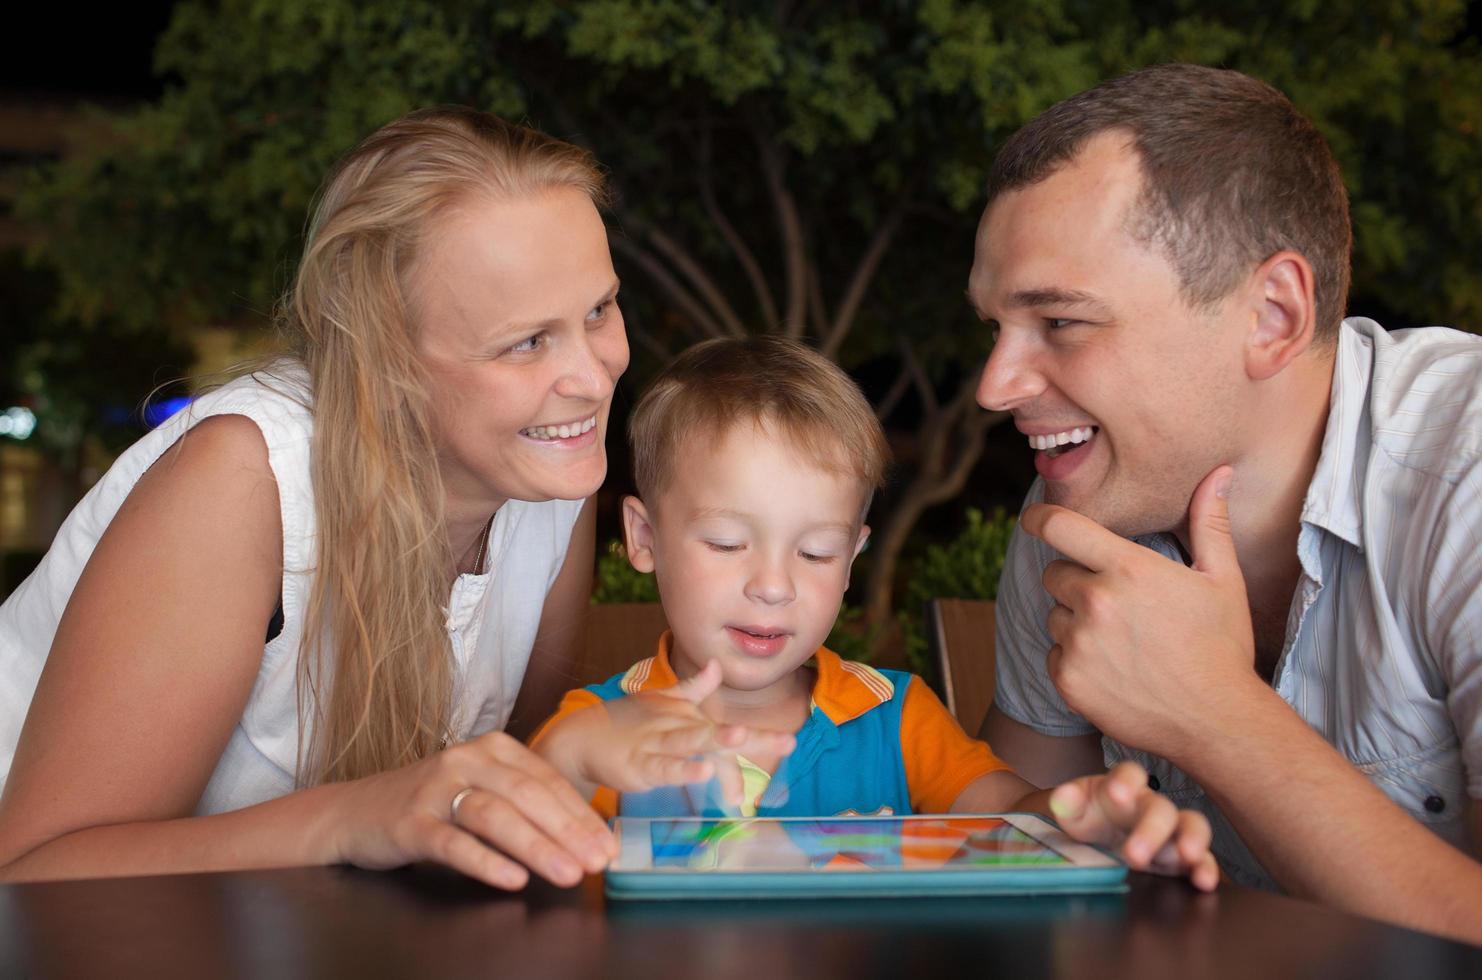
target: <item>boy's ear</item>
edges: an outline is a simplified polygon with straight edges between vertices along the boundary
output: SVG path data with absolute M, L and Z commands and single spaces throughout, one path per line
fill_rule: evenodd
M 1283 251 L 1271 256 L 1257 268 L 1250 281 L 1254 315 L 1246 346 L 1246 372 L 1250 379 L 1260 381 L 1274 377 L 1310 346 L 1313 340 L 1316 316 L 1313 272 L 1306 258 L 1294 251 Z
M 870 535 L 871 528 L 867 525 L 861 525 L 860 531 L 849 564 L 849 572 L 852 573 L 852 566 L 854 561 L 864 549 Z M 849 587 L 850 575 L 846 574 L 845 589 Z
M 649 573 L 654 572 L 654 528 L 646 506 L 638 497 L 629 495 L 624 497 L 622 504 L 622 510 L 626 551 L 629 562 L 638 572 Z

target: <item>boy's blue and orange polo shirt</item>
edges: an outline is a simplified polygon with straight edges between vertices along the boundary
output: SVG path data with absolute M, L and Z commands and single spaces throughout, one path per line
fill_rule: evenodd
M 768 782 L 762 771 L 743 765 L 748 797 L 758 816 L 816 816 L 889 813 L 944 813 L 970 783 L 986 773 L 1009 768 L 982 742 L 968 736 L 925 682 L 908 672 L 878 669 L 844 659 L 821 647 L 812 662 L 817 672 L 810 717 L 796 734 L 796 750 L 781 762 Z M 669 660 L 670 633 L 661 637 L 656 655 L 603 682 L 566 693 L 556 713 L 541 728 L 574 711 L 636 692 L 669 687 L 678 682 Z M 666 787 L 639 794 L 619 794 L 607 787 L 598 788 L 591 803 L 603 816 L 721 815 L 718 807 L 697 804 L 687 787 Z

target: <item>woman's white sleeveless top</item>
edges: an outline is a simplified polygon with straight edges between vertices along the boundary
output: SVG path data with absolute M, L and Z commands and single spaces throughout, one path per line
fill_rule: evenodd
M 0 790 L 8 776 L 22 726 L 63 611 L 95 545 L 142 474 L 194 424 L 215 415 L 243 415 L 256 423 L 265 439 L 278 489 L 283 530 L 282 631 L 265 646 L 257 678 L 243 713 L 198 805 L 200 815 L 237 809 L 292 792 L 299 745 L 297 674 L 303 615 L 315 572 L 315 515 L 310 459 L 313 420 L 303 368 L 293 366 L 236 380 L 200 398 L 129 448 L 68 516 L 43 561 L 0 608 Z M 454 706 L 451 731 L 455 741 L 504 727 L 525 672 L 546 597 L 563 563 L 582 501 L 509 502 L 499 509 L 489 536 L 486 574 L 458 576 L 448 600 L 446 626 L 454 659 Z

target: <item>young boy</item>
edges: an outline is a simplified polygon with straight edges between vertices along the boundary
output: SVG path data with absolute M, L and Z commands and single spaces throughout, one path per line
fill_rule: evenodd
M 628 557 L 637 570 L 654 572 L 671 631 L 660 640 L 657 654 L 602 684 L 570 692 L 533 740 L 534 746 L 606 814 L 671 815 L 715 810 L 706 782 L 746 816 L 1028 811 L 1053 812 L 1064 830 L 1080 839 L 1117 846 L 1131 867 L 1188 874 L 1198 887 L 1212 889 L 1218 878 L 1207 821 L 1151 791 L 1135 763 L 1042 792 L 1018 777 L 982 743 L 967 736 L 925 683 L 913 675 L 847 662 L 822 646 L 837 617 L 853 562 L 870 534 L 863 522 L 871 494 L 882 483 L 888 451 L 879 423 L 857 387 L 837 366 L 803 345 L 772 337 L 705 342 L 683 353 L 642 398 L 629 423 L 640 498 L 626 497 L 623 508 Z

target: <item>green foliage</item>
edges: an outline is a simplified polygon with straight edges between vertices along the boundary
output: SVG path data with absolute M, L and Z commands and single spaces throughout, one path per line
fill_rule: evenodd
M 629 562 L 622 542 L 615 539 L 610 541 L 598 557 L 591 603 L 606 603 L 659 602 L 659 596 L 654 574 L 638 572 Z
M 375 126 L 414 106 L 456 101 L 490 108 L 587 142 L 615 169 L 626 214 L 679 227 L 722 259 L 725 247 L 697 204 L 702 176 L 754 249 L 776 231 L 756 159 L 759 141 L 796 155 L 785 171 L 807 235 L 820 237 L 822 293 L 837 296 L 872 229 L 908 185 L 922 198 L 905 234 L 934 258 L 924 281 L 909 245 L 880 271 L 941 299 L 926 327 L 964 333 L 955 311 L 984 173 L 997 141 L 1054 100 L 1137 65 L 1178 58 L 1241 68 L 1287 90 L 1330 136 L 1348 174 L 1357 222 L 1356 298 L 1427 321 L 1482 325 L 1482 282 L 1468 257 L 1482 253 L 1482 64 L 1460 0 L 1272 4 L 1247 0 L 1220 5 L 1042 0 L 803 5 L 764 12 L 751 3 L 678 0 L 477 0 L 453 5 L 429 0 L 228 0 L 180 3 L 156 53 L 157 67 L 181 79 L 158 103 L 118 117 L 94 150 L 50 168 L 24 192 L 21 213 L 50 230 L 41 251 L 61 276 L 63 309 L 84 322 L 110 317 L 122 328 L 262 317 L 285 284 L 308 202 L 331 161 Z M 846 362 L 893 349 L 900 310 L 865 310 L 866 336 Z M 950 337 L 939 344 L 937 364 L 954 362 Z M 749 295 L 737 268 L 724 284 Z
M 935 670 L 928 662 L 924 618 L 925 603 L 934 598 L 995 599 L 1010 540 L 1017 522 L 1017 516 L 998 509 L 988 518 L 977 508 L 967 508 L 967 525 L 958 536 L 946 545 L 929 545 L 908 576 L 907 601 L 898 616 L 905 640 L 908 661 L 916 672 L 929 676 Z
M 863 609 L 844 603 L 837 619 L 824 645 L 845 659 L 866 662 L 873 660 L 874 642 L 882 627 L 879 623 L 872 625 L 866 623 Z

